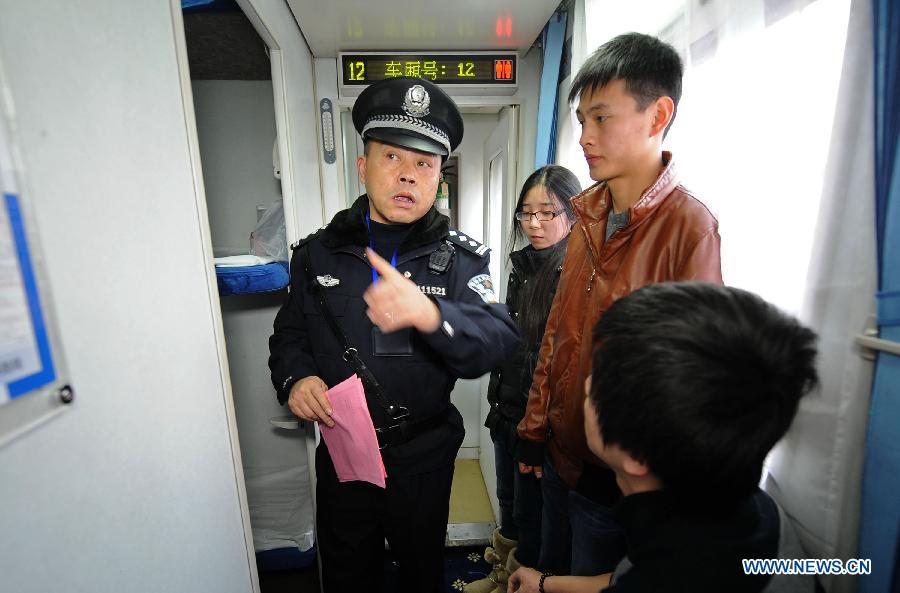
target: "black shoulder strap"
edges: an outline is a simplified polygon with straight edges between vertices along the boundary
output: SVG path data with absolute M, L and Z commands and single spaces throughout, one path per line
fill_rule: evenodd
M 317 237 L 324 231 L 324 227 L 310 234 L 304 238 L 297 241 L 290 246 L 291 250 L 296 250 L 304 246 Z
M 403 420 L 410 414 L 406 408 L 398 405 L 389 400 L 380 384 L 370 370 L 358 355 L 358 350 L 351 345 L 347 337 L 341 329 L 329 307 L 320 286 L 309 268 L 309 250 L 308 243 L 304 242 L 295 256 L 299 256 L 309 284 L 319 308 L 329 327 L 343 349 L 342 358 L 359 377 L 363 384 L 366 393 L 371 394 L 391 418 L 398 422 Z

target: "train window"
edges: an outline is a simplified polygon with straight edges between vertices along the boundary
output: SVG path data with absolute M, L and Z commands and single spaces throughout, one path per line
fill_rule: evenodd
M 600 0 L 586 0 L 587 52 L 622 32 L 637 31 L 659 36 L 681 52 L 685 67 L 683 95 L 664 147 L 674 152 L 682 179 L 720 219 L 723 271 L 726 283 L 747 288 L 791 312 L 798 313 L 804 297 L 806 274 L 810 260 L 842 66 L 850 0 L 806 0 L 784 3 L 749 3 L 757 8 L 737 11 L 729 0 L 643 0 L 611 13 Z M 577 141 L 578 128 L 571 120 L 561 123 L 559 160 L 587 180 L 587 172 Z M 788 223 L 791 230 L 777 233 L 777 241 L 762 238 Z
M 802 304 L 818 214 L 841 71 L 849 10 L 848 0 L 819 0 L 774 22 L 767 22 L 764 13 L 751 22 L 717 27 L 716 50 L 701 63 L 688 62 L 682 104 L 669 141 L 679 158 L 684 178 L 719 216 L 723 258 L 723 274 L 727 283 L 748 288 L 787 310 L 798 314 Z M 778 241 L 761 240 L 774 225 L 790 220 L 790 232 L 779 233 Z

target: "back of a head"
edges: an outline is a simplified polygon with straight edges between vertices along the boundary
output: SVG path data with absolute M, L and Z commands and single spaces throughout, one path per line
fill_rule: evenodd
M 817 385 L 815 333 L 755 295 L 740 289 L 700 283 L 666 283 L 645 287 L 615 302 L 595 327 L 591 398 L 598 412 L 604 443 L 615 444 L 647 464 L 666 489 L 684 501 L 706 508 L 730 505 L 756 489 L 766 455 L 788 429 L 796 413 L 800 398 Z
M 649 104 L 662 96 L 671 97 L 676 109 L 681 98 L 683 69 L 682 61 L 673 47 L 652 36 L 636 33 L 627 33 L 616 37 L 601 46 L 587 59 L 578 72 L 573 82 L 568 98 L 569 103 L 573 103 L 586 91 L 592 92 L 615 80 L 621 79 L 625 81 L 626 89 L 635 99 L 640 110 L 644 110 Z

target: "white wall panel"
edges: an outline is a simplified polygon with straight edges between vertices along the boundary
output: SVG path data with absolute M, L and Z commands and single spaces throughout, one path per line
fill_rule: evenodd
M 77 398 L 68 412 L 0 449 L 0 567 L 4 590 L 26 593 L 56 590 L 101 592 L 218 591 L 252 591 L 254 570 L 247 549 L 226 408 L 228 390 L 220 364 L 214 283 L 207 257 L 203 201 L 196 196 L 175 44 L 176 37 L 170 3 L 84 1 L 77 3 L 22 2 L 0 1 L 0 54 L 14 107 L 25 167 L 24 195 L 33 203 L 64 352 Z
M 280 181 L 274 177 L 272 162 L 272 150 L 276 137 L 272 81 L 214 80 L 192 81 L 195 110 L 206 194 L 214 249 L 228 255 L 249 253 L 250 235 L 257 222 L 256 207 L 281 199 Z
M 277 129 L 279 136 L 279 148 L 282 161 L 282 189 L 284 197 L 288 242 L 294 242 L 321 227 L 323 219 L 321 188 L 318 166 L 319 155 L 316 122 L 318 108 L 314 90 L 314 80 L 312 56 L 286 3 L 282 0 L 236 0 L 270 48 L 270 58 L 273 64 L 273 81 Z

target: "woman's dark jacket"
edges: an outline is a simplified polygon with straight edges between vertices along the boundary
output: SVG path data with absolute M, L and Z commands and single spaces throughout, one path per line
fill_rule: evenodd
M 542 340 L 530 341 L 523 336 L 522 344 L 513 357 L 509 358 L 501 367 L 492 371 L 487 393 L 490 410 L 484 425 L 490 429 L 491 439 L 505 448 L 508 453 L 515 455 L 518 442 L 517 425 L 524 415 L 528 395 Z M 553 246 L 542 250 L 535 250 L 531 245 L 510 254 L 512 269 L 507 285 L 506 300 L 510 313 L 517 322 L 528 303 L 521 303 L 526 284 L 534 280 L 542 267 L 550 261 L 559 250 L 566 251 L 566 238 Z M 551 292 L 555 295 L 562 266 L 557 266 L 551 285 Z M 552 298 L 547 301 L 547 309 L 542 316 L 547 318 Z M 540 337 L 544 334 L 541 328 Z

